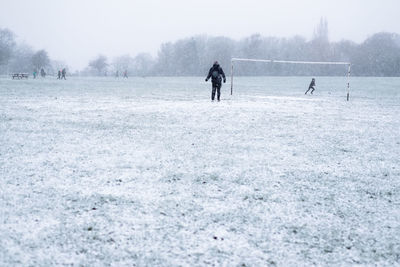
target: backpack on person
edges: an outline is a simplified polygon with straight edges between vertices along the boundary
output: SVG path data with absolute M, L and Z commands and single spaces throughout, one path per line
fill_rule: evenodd
M 216 79 L 219 78 L 219 71 L 218 70 L 214 70 L 212 73 L 212 79 Z

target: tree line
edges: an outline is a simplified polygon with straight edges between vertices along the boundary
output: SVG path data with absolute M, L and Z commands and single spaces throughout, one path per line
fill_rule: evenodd
M 39 72 L 42 68 L 49 74 L 56 74 L 58 70 L 66 67 L 65 62 L 50 59 L 47 51 L 43 49 L 35 50 L 30 46 L 24 43 L 18 44 L 15 39 L 15 34 L 9 30 L 0 28 L 0 74 L 21 73 L 26 73 Z
M 256 34 L 238 41 L 223 37 L 196 36 L 175 42 L 162 44 L 152 70 L 157 75 L 204 75 L 214 60 L 218 60 L 225 69 L 229 69 L 232 57 L 262 59 L 311 61 L 343 61 L 352 63 L 352 75 L 359 76 L 400 76 L 400 34 L 380 32 L 373 35 L 360 44 L 347 40 L 336 42 L 329 42 L 327 20 L 322 18 L 315 29 L 312 40 L 307 41 L 304 37 L 298 36 L 287 38 L 267 37 Z M 343 66 L 300 65 L 272 63 L 254 63 L 240 62 L 235 65 L 235 74 L 240 75 L 248 75 L 252 76 L 265 75 L 344 75 L 348 70 Z
M 400 34 L 381 32 L 371 36 L 361 43 L 345 40 L 334 42 L 329 41 L 328 34 L 328 26 L 325 19 L 321 19 L 314 31 L 313 39 L 309 40 L 301 36 L 296 36 L 289 38 L 268 37 L 255 34 L 240 40 L 235 40 L 225 37 L 214 37 L 203 35 L 196 36 L 162 44 L 155 59 L 150 54 L 142 53 L 134 57 L 126 54 L 109 60 L 106 55 L 100 55 L 89 62 L 86 68 L 76 73 L 80 75 L 113 75 L 127 71 L 130 76 L 204 76 L 214 61 L 218 60 L 225 71 L 229 72 L 231 57 L 263 59 L 313 61 L 344 61 L 352 63 L 352 76 L 400 76 Z M 45 50 L 33 51 L 28 45 L 16 45 L 12 31 L 0 28 L 0 72 L 27 72 L 44 67 L 53 72 L 60 68 L 65 63 L 58 61 L 50 60 Z M 235 65 L 235 74 L 240 75 L 259 76 L 286 75 L 290 76 L 319 75 L 333 76 L 346 74 L 347 69 L 342 66 L 300 65 L 272 63 L 255 63 L 241 62 Z

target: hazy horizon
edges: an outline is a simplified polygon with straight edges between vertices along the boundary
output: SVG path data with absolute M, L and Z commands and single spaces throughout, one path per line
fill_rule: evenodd
M 334 2 L 311 0 L 301 1 L 287 0 L 278 2 L 250 0 L 232 2 L 224 0 L 218 2 L 207 0 L 201 2 L 170 0 L 172 1 L 151 0 L 146 2 L 121 0 L 111 2 L 104 0 L 98 1 L 90 0 L 83 2 L 75 0 L 64 3 L 47 0 L 32 1 L 16 0 L 1 3 L 0 18 L 0 28 L 8 28 L 16 34 L 19 43 L 26 43 L 36 49 L 48 50 L 50 58 L 64 61 L 74 70 L 85 68 L 90 60 L 102 53 L 110 58 L 124 54 L 134 55 L 143 52 L 156 56 L 159 48 L 162 43 L 175 41 L 179 39 L 199 35 L 224 36 L 237 40 L 258 33 L 264 36 L 289 37 L 300 35 L 308 39 L 312 38 L 313 32 L 321 17 L 327 18 L 329 28 L 329 36 L 331 41 L 350 40 L 360 43 L 373 34 L 382 31 L 400 33 L 398 14 L 400 2 L 393 0 L 376 1 L 370 0 L 365 1 L 357 0 L 350 1 L 339 0 Z

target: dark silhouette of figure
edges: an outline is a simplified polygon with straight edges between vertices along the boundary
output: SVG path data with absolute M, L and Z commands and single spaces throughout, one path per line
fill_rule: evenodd
M 45 79 L 46 73 L 43 68 L 41 68 L 40 73 L 40 74 L 43 79 L 44 77 Z
M 59 79 L 60 81 L 61 77 L 61 70 L 58 70 L 57 79 Z
M 66 70 L 64 67 L 61 72 L 62 76 L 61 80 L 62 79 L 66 80 Z
M 123 74 L 123 78 L 128 78 L 127 70 L 125 70 Z
M 220 96 L 221 92 L 220 92 L 222 84 L 222 77 L 225 84 L 226 80 L 226 77 L 223 70 L 220 66 L 218 62 L 219 61 L 215 61 L 213 65 L 210 69 L 208 74 L 205 80 L 207 82 L 211 77 L 212 84 L 212 88 L 211 99 L 213 102 L 215 98 L 215 94 L 217 91 L 217 100 L 220 101 Z
M 312 80 L 307 91 L 304 93 L 307 94 L 310 89 L 312 89 L 310 93 L 313 94 L 313 93 L 315 89 L 316 83 L 315 85 L 315 80 L 313 77 Z

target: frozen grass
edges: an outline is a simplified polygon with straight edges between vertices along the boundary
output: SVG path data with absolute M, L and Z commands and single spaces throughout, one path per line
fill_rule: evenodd
M 210 85 L 203 82 L 203 78 L 139 78 L 126 80 L 83 78 L 64 81 L 44 80 L 13 81 L 2 79 L 0 85 L 0 265 L 48 266 L 57 265 L 202 266 L 323 265 L 400 265 L 400 78 L 353 78 L 354 89 L 350 103 L 345 101 L 344 93 L 330 88 L 342 86 L 342 78 L 318 78 L 315 96 L 302 95 L 309 78 L 238 78 L 233 98 L 227 94 L 228 86 L 224 87 L 222 103 L 209 103 Z

